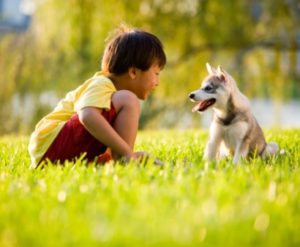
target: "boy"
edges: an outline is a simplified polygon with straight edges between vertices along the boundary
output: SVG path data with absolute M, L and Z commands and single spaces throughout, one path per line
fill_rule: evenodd
M 138 159 L 149 155 L 144 152 L 133 152 L 138 126 L 138 122 L 140 111 L 139 99 L 145 100 L 153 89 L 159 84 L 159 73 L 166 63 L 166 57 L 160 40 L 153 34 L 140 30 L 121 27 L 118 31 L 110 40 L 106 46 L 102 60 L 102 71 L 95 74 L 95 76 L 85 82 L 73 91 L 69 92 L 58 104 L 55 109 L 38 123 L 30 138 L 29 149 L 32 163 L 31 167 L 36 167 L 46 160 L 63 162 L 67 160 L 71 160 L 85 153 L 85 158 L 89 161 L 103 161 L 113 159 L 125 158 L 125 160 Z M 109 154 L 106 150 L 111 151 L 111 158 Z

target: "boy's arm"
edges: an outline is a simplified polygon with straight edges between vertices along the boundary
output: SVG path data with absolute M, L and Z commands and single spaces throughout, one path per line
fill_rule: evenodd
M 121 137 L 106 120 L 101 114 L 102 110 L 98 108 L 92 107 L 85 107 L 78 112 L 78 116 L 80 121 L 90 134 L 94 136 L 98 141 L 104 144 L 110 148 L 116 153 L 122 156 L 129 158 L 133 156 L 133 151 L 131 148 Z

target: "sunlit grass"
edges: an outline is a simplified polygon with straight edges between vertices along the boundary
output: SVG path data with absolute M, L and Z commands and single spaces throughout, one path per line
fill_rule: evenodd
M 299 146 L 300 134 L 299 128 L 289 130 L 265 130 L 267 139 L 277 141 L 286 152 L 285 156 L 279 156 L 266 161 L 256 158 L 249 161 L 243 161 L 237 166 L 233 166 L 228 159 L 204 170 L 203 151 L 207 137 L 207 132 L 203 130 L 178 131 L 176 130 L 139 132 L 136 149 L 149 151 L 167 163 L 165 167 L 154 166 L 150 162 L 143 166 L 134 164 L 127 165 L 111 164 L 99 167 L 91 166 L 87 167 L 80 161 L 69 163 L 64 167 L 52 165 L 43 169 L 29 170 L 30 161 L 27 152 L 27 137 L 0 137 L 0 246 L 154 246 L 197 246 L 201 244 L 205 246 L 296 246 L 300 244 L 300 177 L 299 172 L 300 150 Z

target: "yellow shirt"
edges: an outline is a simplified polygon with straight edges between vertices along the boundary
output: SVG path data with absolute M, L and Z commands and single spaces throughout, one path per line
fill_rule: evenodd
M 86 81 L 76 89 L 66 94 L 65 98 L 60 101 L 53 111 L 38 122 L 33 133 L 31 135 L 28 148 L 29 153 L 31 157 L 31 167 L 35 168 L 54 140 L 64 125 L 73 115 L 81 109 L 88 106 L 96 107 L 101 109 L 110 110 L 112 94 L 116 91 L 116 89 L 111 81 L 101 72 L 97 72 L 93 77 Z

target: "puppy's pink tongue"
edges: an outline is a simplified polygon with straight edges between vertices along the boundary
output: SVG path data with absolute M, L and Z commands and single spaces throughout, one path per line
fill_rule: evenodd
M 193 107 L 192 112 L 196 112 L 200 109 L 201 101 L 200 103 Z

